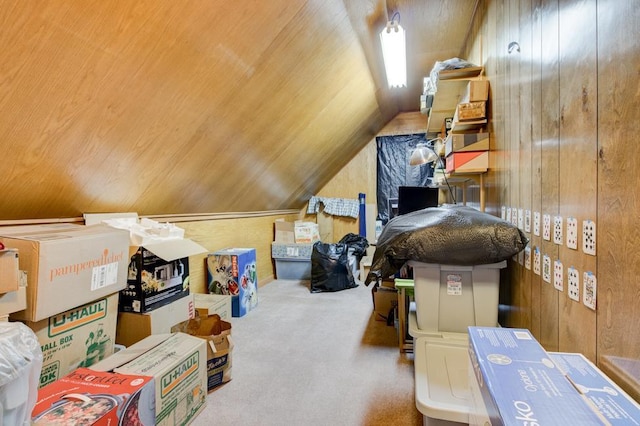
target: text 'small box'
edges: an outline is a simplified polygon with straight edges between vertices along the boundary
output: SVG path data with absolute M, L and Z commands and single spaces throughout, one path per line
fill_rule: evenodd
M 206 249 L 193 241 L 186 239 L 172 239 L 164 242 L 150 244 L 139 248 L 131 258 L 128 269 L 127 288 L 120 293 L 120 312 L 147 312 L 168 304 L 173 301 L 189 295 L 189 256 L 206 253 Z
M 242 317 L 256 307 L 258 302 L 257 291 L 258 284 L 256 266 L 256 250 L 252 248 L 227 248 L 208 255 L 207 261 L 208 277 L 208 291 L 212 294 L 232 295 L 232 317 Z

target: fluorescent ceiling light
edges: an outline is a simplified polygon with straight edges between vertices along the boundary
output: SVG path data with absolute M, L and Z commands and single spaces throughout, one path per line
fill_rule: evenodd
M 396 87 L 406 87 L 407 83 L 406 68 L 406 54 L 405 31 L 399 23 L 399 14 L 396 13 L 381 32 L 380 37 L 387 79 L 389 88 Z M 398 16 L 397 20 L 393 19 Z

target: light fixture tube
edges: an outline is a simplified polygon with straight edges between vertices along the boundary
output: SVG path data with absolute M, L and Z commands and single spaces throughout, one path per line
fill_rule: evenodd
M 405 31 L 396 19 L 388 22 L 385 28 L 381 31 L 380 36 L 381 43 L 387 79 L 389 88 L 396 87 L 406 87 L 407 83 L 406 66 L 406 54 Z

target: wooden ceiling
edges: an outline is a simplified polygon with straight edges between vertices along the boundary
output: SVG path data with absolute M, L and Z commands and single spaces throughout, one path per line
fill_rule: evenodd
M 326 183 L 398 112 L 418 110 L 423 78 L 437 61 L 460 55 L 477 0 L 396 0 L 338 0 L 214 0 L 92 1 L 0 0 L 0 142 L 3 157 L 0 220 L 78 217 L 84 212 L 135 211 L 142 215 L 211 213 L 273 210 L 299 208 Z M 377 33 L 396 10 L 407 33 L 409 87 L 390 90 L 386 84 Z

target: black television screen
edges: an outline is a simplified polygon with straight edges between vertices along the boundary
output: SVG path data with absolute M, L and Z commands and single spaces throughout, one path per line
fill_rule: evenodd
M 400 215 L 423 209 L 429 207 L 438 207 L 438 198 L 439 192 L 438 188 L 434 188 L 411 186 L 400 186 L 398 193 L 398 214 Z

